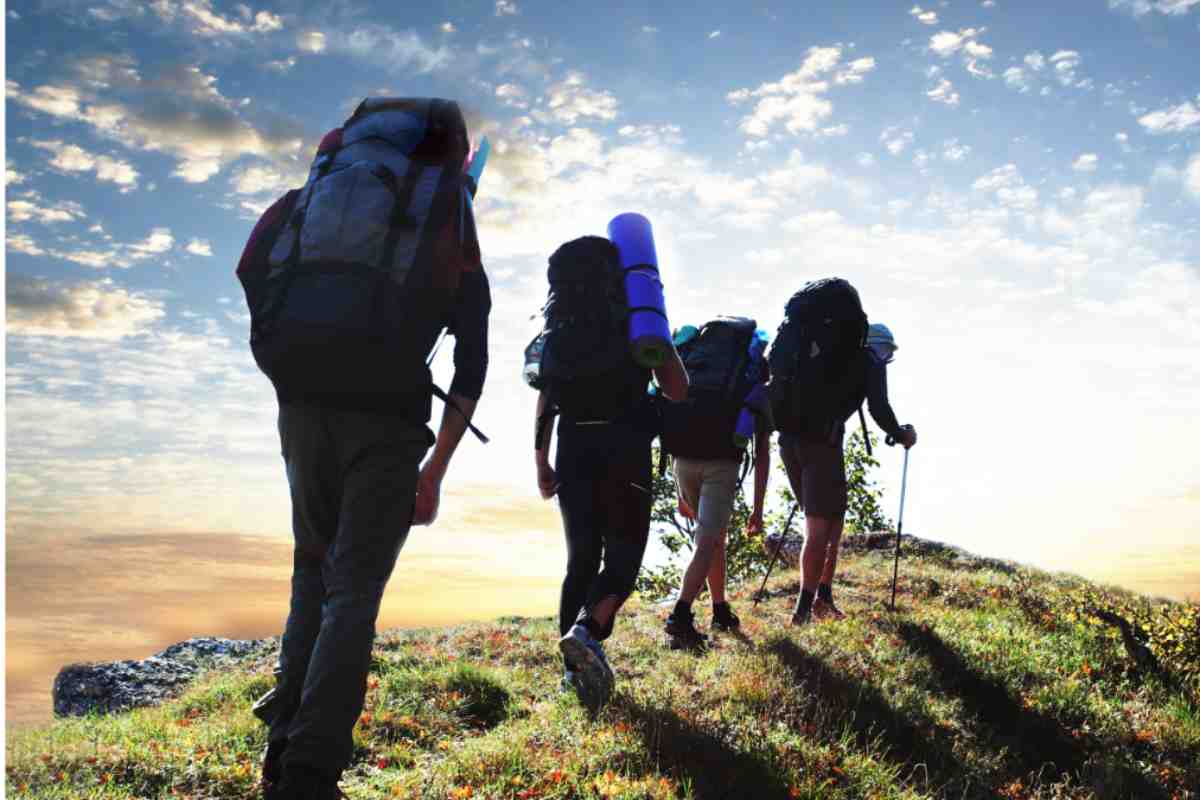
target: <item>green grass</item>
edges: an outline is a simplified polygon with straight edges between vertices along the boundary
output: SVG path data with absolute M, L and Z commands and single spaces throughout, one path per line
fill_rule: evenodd
M 768 587 L 768 597 L 754 610 L 746 592 L 733 598 L 744 625 L 738 635 L 718 634 L 712 650 L 700 656 L 664 648 L 661 608 L 632 601 L 622 615 L 607 650 L 619 676 L 614 700 L 594 719 L 561 690 L 556 627 L 551 620 L 506 620 L 451 629 L 386 633 L 378 640 L 364 713 L 355 731 L 355 762 L 341 784 L 351 798 L 1026 798 L 1197 798 L 1200 785 L 1200 709 L 1190 683 L 1137 675 L 1113 630 L 1089 623 L 1075 608 L 1079 591 L 1108 592 L 1073 579 L 928 553 L 905 559 L 897 613 L 885 609 L 892 563 L 888 554 L 846 553 L 837 590 L 848 619 L 795 630 L 787 626 L 798 577 L 783 572 Z M 56 721 L 45 727 L 12 731 L 8 739 L 7 795 L 30 798 L 255 798 L 265 730 L 250 713 L 250 702 L 273 683 L 270 674 L 234 672 L 210 677 L 170 704 L 120 715 Z

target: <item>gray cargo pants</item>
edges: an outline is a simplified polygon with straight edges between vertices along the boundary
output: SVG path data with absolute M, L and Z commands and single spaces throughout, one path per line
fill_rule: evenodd
M 434 438 L 427 427 L 391 416 L 288 404 L 280 407 L 279 429 L 293 508 L 294 558 L 290 611 L 282 639 L 275 689 L 256 704 L 255 713 L 270 726 L 269 741 L 284 748 L 283 764 L 306 766 L 336 778 L 349 765 L 352 754 L 352 730 L 363 709 L 376 621 L 383 592 L 411 525 L 419 465 Z

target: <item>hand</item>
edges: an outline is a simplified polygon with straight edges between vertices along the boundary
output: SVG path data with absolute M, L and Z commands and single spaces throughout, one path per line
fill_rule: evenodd
M 901 430 L 901 436 L 896 440 L 907 450 L 917 443 L 917 434 L 915 428 L 911 425 L 904 425 Z
M 416 526 L 425 526 L 430 525 L 436 520 L 440 499 L 440 492 L 442 477 L 441 473 L 433 469 L 427 464 L 421 471 L 418 478 L 414 512 L 412 524 Z
M 696 513 L 687 503 L 682 497 L 679 497 L 677 505 L 678 514 L 686 519 L 694 521 L 696 518 Z
M 747 536 L 753 537 L 761 534 L 763 529 L 763 512 L 760 510 L 756 510 L 751 515 L 748 521 L 746 530 Z
M 547 463 L 537 465 L 538 476 L 537 477 L 539 490 L 543 499 L 549 499 L 555 496 L 559 487 L 559 482 L 555 470 Z

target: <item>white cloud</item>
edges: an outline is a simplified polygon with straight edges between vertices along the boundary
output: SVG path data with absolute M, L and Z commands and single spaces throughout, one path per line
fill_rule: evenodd
M 39 205 L 40 199 L 34 194 L 27 194 L 23 199 L 9 200 L 7 204 L 8 219 L 12 222 L 20 222 L 35 220 L 42 224 L 47 225 L 62 222 L 71 222 L 79 220 L 87 216 L 83 209 L 79 204 L 72 201 L 64 201 L 48 206 Z
M 654 34 L 659 32 L 659 28 L 649 25 L 643 25 L 641 29 L 642 32 L 648 34 Z
M 298 168 L 294 174 L 287 174 L 275 167 L 259 165 L 246 168 L 234 175 L 230 180 L 236 193 L 242 195 L 251 195 L 267 193 L 278 194 L 296 186 L 302 185 L 305 179 L 305 174 Z
M 874 166 L 876 162 L 875 156 L 871 153 L 863 152 L 856 157 L 856 162 L 860 166 L 865 168 Z
M 928 25 L 933 25 L 938 23 L 938 16 L 936 12 L 931 10 L 924 10 L 918 6 L 914 6 L 908 13 L 922 23 Z
M 346 31 L 330 31 L 324 36 L 328 51 L 347 54 L 377 68 L 381 67 L 395 73 L 407 73 L 415 70 L 421 73 L 428 73 L 443 67 L 453 59 L 452 50 L 443 43 L 435 47 L 427 44 L 415 30 L 396 30 L 381 24 L 369 24 Z
M 268 33 L 282 29 L 282 18 L 267 11 L 259 11 L 250 18 L 249 9 L 245 9 L 244 20 L 239 20 L 226 17 L 215 11 L 210 0 L 188 0 L 179 6 L 192 24 L 192 31 L 199 36 L 213 37 L 225 35 L 238 35 L 250 33 Z
M 934 88 L 926 92 L 927 96 L 933 101 L 942 103 L 952 106 L 957 106 L 960 100 L 960 96 L 954 89 L 952 84 L 948 79 L 942 78 Z
M 1011 208 L 1029 211 L 1036 205 L 1038 194 L 1036 189 L 1027 185 L 1014 164 L 1011 163 L 993 170 L 979 178 L 972 184 L 972 188 L 978 191 L 992 194 L 1000 205 Z
M 174 238 L 169 229 L 164 227 L 153 228 L 145 240 L 128 246 L 132 258 L 137 259 L 149 258 L 169 251 L 174 246 Z
M 439 27 L 442 33 L 451 34 L 457 32 L 456 26 L 450 21 L 444 21 Z
M 40 247 L 29 235 L 21 233 L 14 233 L 10 227 L 6 237 L 6 244 L 8 251 L 21 253 L 33 256 L 39 256 L 44 254 L 45 250 Z
M 533 112 L 535 117 L 547 121 L 551 120 L 570 125 L 583 118 L 593 118 L 603 120 L 611 120 L 616 118 L 618 105 L 616 98 L 609 92 L 592 90 L 586 86 L 586 77 L 580 72 L 571 70 L 563 80 L 550 86 L 546 92 L 546 100 L 547 112 L 539 111 Z
M 712 30 L 708 35 L 708 39 L 713 39 L 717 38 L 721 36 L 721 30 Z
M 825 97 L 830 87 L 830 82 L 824 78 L 831 72 L 834 84 L 860 83 L 866 73 L 875 69 L 875 60 L 870 57 L 860 58 L 838 69 L 842 51 L 840 47 L 810 47 L 801 66 L 794 72 L 785 75 L 778 81 L 765 83 L 754 89 L 740 89 L 727 94 L 727 99 L 735 105 L 757 97 L 754 109 L 740 121 L 739 128 L 751 137 L 766 137 L 774 125 L 782 122 L 788 133 L 817 132 L 821 127 L 821 123 L 832 114 L 833 104 Z
M 963 49 L 966 54 L 974 59 L 986 60 L 992 58 L 993 52 L 991 47 L 975 41 L 969 41 L 964 44 Z
M 1029 92 L 1030 85 L 1022 68 L 1014 66 L 1005 70 L 1003 77 L 1007 85 L 1022 92 Z
M 523 109 L 529 109 L 528 95 L 524 89 L 518 85 L 511 83 L 504 83 L 496 87 L 495 92 L 495 96 L 499 99 L 507 106 Z
M 83 337 L 113 340 L 138 334 L 165 315 L 162 302 L 116 287 L 111 280 L 60 283 L 9 274 L 6 288 L 7 312 L 7 331 L 9 336 Z
M 198 256 L 210 257 L 213 255 L 210 241 L 194 238 L 189 241 L 185 249 L 189 253 Z
M 299 123 L 278 118 L 259 128 L 240 116 L 234 103 L 219 92 L 216 78 L 186 64 L 166 68 L 153 79 L 144 79 L 123 59 L 97 58 L 78 65 L 83 85 L 41 86 L 27 93 L 15 82 L 8 81 L 7 96 L 18 104 L 63 119 L 83 122 L 99 134 L 131 149 L 167 153 L 178 160 L 174 174 L 189 182 L 203 182 L 219 171 L 224 164 L 242 156 L 285 157 L 299 152 L 302 140 Z M 114 162 L 104 167 L 112 180 L 130 174 Z
M 1080 55 L 1077 51 L 1067 50 L 1059 50 L 1051 56 L 1050 61 L 1054 68 L 1056 77 L 1061 85 L 1068 86 L 1076 83 L 1076 71 L 1081 61 Z
M 327 46 L 327 42 L 325 33 L 316 30 L 299 32 L 296 37 L 296 45 L 301 51 L 314 54 L 318 54 L 325 51 Z
M 1081 155 L 1073 162 L 1072 167 L 1076 172 L 1089 173 L 1096 171 L 1099 159 L 1097 155 L 1093 153 L 1086 153 Z
M 914 134 L 912 131 L 904 130 L 897 126 L 892 126 L 887 128 L 881 133 L 880 140 L 888 151 L 894 156 L 898 155 L 906 149 L 914 140 Z
M 512 0 L 496 0 L 495 5 L 495 16 L 515 15 L 519 13 L 518 5 Z
M 295 67 L 298 62 L 295 56 L 290 56 L 286 59 L 269 61 L 263 64 L 263 68 L 272 71 L 282 74 L 286 73 Z
M 955 162 L 962 161 L 973 149 L 968 145 L 959 143 L 958 138 L 947 139 L 943 144 L 943 158 L 948 161 Z
M 11 160 L 6 160 L 5 175 L 5 185 L 18 185 L 23 183 L 28 179 L 27 175 L 17 170 Z
M 1200 199 L 1200 154 L 1192 157 L 1184 172 L 1184 186 L 1195 198 Z
M 1045 57 L 1038 51 L 1032 51 L 1024 56 L 1024 63 L 1031 69 L 1035 71 L 1040 71 L 1045 67 L 1046 61 Z
M 115 183 L 125 191 L 137 187 L 138 171 L 128 162 L 105 155 L 95 155 L 76 145 L 57 140 L 47 141 L 31 140 L 30 145 L 54 154 L 50 162 L 50 166 L 61 172 L 94 172 L 98 181 Z
M 1109 0 L 1109 8 L 1114 9 L 1127 9 L 1135 16 L 1141 16 L 1153 12 L 1170 16 L 1180 16 L 1188 14 L 1194 6 L 1200 5 L 1200 0 Z
M 1155 134 L 1170 133 L 1178 133 L 1200 126 L 1200 109 L 1190 102 L 1185 102 L 1180 105 L 1148 113 L 1138 118 L 1138 122 L 1149 131 Z
M 947 58 L 958 52 L 967 44 L 972 41 L 983 32 L 983 29 L 967 28 L 956 31 L 940 31 L 932 36 L 929 43 L 929 49 L 937 55 L 943 58 Z

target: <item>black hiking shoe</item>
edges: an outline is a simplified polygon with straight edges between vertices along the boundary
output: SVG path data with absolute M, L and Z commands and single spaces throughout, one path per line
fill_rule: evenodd
M 708 637 L 696 629 L 694 625 L 694 616 L 690 611 L 686 612 L 677 610 L 668 616 L 665 626 L 665 631 L 670 638 L 670 650 L 702 650 L 707 647 Z
M 264 800 L 273 800 L 277 795 L 283 776 L 282 758 L 286 745 L 286 740 L 269 742 L 264 751 L 261 770 L 262 772 L 260 784 Z
M 728 602 L 713 605 L 712 627 L 725 631 L 731 632 L 740 628 L 740 619 L 732 610 Z
M 811 611 L 796 611 L 791 618 L 791 625 L 797 627 L 803 627 L 810 624 L 812 620 L 812 616 Z

